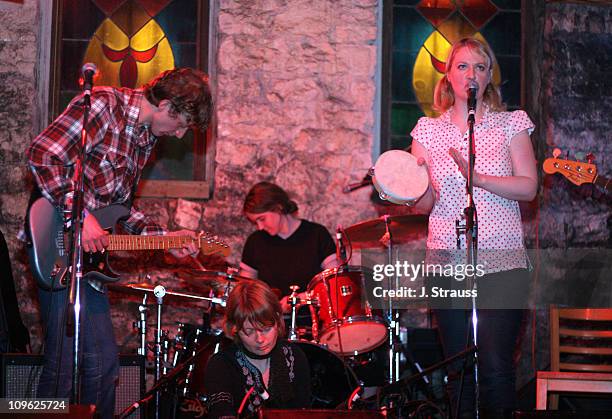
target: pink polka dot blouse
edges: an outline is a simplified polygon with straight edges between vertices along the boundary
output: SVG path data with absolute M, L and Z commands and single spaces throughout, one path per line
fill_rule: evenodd
M 463 213 L 466 203 L 465 187 L 467 183 L 449 153 L 449 148 L 454 147 L 467 159 L 468 147 L 468 133 L 462 134 L 457 126 L 451 122 L 450 110 L 436 118 L 424 117 L 420 119 L 411 133 L 414 141 L 418 141 L 428 152 L 431 181 L 436 192 L 437 200 L 430 214 L 427 248 L 452 250 L 457 249 L 457 239 L 455 223 Z M 478 187 L 474 187 L 474 196 L 478 217 L 478 262 L 484 266 L 486 273 L 527 267 L 520 213 L 518 202 L 501 197 Z M 525 130 L 532 134 L 534 125 L 524 111 L 502 112 L 493 112 L 486 108 L 481 121 L 475 124 L 474 132 L 476 155 L 475 172 L 495 176 L 512 176 L 512 166 L 509 146 L 515 135 Z M 453 252 L 456 264 L 465 259 L 465 250 Z M 460 248 L 465 249 L 465 238 L 462 234 L 460 241 Z

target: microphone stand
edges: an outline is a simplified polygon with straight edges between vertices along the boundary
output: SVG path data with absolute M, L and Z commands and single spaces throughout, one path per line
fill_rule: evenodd
M 74 185 L 71 219 L 72 225 L 70 236 L 71 249 L 70 258 L 71 263 L 70 268 L 71 276 L 68 302 L 69 306 L 67 322 L 67 330 L 74 329 L 73 350 L 73 365 L 71 398 L 73 403 L 80 404 L 80 339 L 81 311 L 84 307 L 85 301 L 81 302 L 81 281 L 83 277 L 83 259 L 82 236 L 84 205 L 84 164 L 86 157 L 87 134 L 86 127 L 88 123 L 91 106 L 90 96 L 92 85 L 86 81 L 84 85 L 84 102 L 83 121 L 81 133 L 81 145 L 80 152 L 75 162 Z
M 457 225 L 457 244 L 460 245 L 459 235 L 464 233 L 466 240 L 466 262 L 468 266 L 476 267 L 477 263 L 477 237 L 478 239 L 477 212 L 473 195 L 473 178 L 476 155 L 475 151 L 474 132 L 476 101 L 476 96 L 477 88 L 470 87 L 468 98 L 468 167 L 466 179 L 466 193 L 467 205 L 464 211 L 465 227 L 462 228 Z M 475 395 L 475 418 L 479 419 L 479 401 L 480 397 L 479 380 L 479 371 L 477 335 L 478 327 L 478 317 L 476 305 L 476 293 L 477 285 L 475 279 L 474 273 L 467 275 L 466 280 L 467 287 L 473 290 L 472 297 L 471 318 L 473 347 L 474 345 L 474 373 Z M 460 397 L 456 402 L 460 404 Z

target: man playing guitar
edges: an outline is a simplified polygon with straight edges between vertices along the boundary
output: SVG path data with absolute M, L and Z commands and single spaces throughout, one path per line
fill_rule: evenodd
M 184 68 L 166 71 L 140 89 L 101 87 L 91 91 L 91 108 L 86 129 L 87 135 L 85 159 L 83 163 L 84 181 L 84 217 L 82 233 L 82 247 L 84 252 L 100 252 L 109 245 L 109 236 L 93 213 L 98 210 L 117 204 L 127 206 L 127 213 L 121 224 L 129 234 L 150 235 L 194 235 L 193 231 L 183 231 L 168 233 L 131 205 L 138 180 L 159 136 L 174 136 L 180 138 L 190 129 L 196 127 L 205 130 L 210 121 L 212 112 L 212 100 L 207 75 L 196 70 Z M 75 162 L 80 154 L 85 94 L 75 97 L 58 118 L 34 139 L 26 153 L 38 188 L 34 193 L 31 204 L 41 195 L 56 209 L 60 219 L 69 217 L 72 211 Z M 119 371 L 118 351 L 113 332 L 108 298 L 99 282 L 89 281 L 83 288 L 82 297 L 86 298 L 86 309 L 81 318 L 81 404 L 95 404 L 102 418 L 113 418 L 116 381 Z M 41 315 L 46 327 L 44 365 L 37 394 L 38 398 L 51 397 L 68 398 L 71 390 L 72 372 L 72 336 L 65 326 L 67 288 L 59 289 L 52 286 L 48 289 L 39 286 Z M 193 241 L 184 241 L 173 253 L 178 257 L 197 254 L 198 249 Z M 45 220 L 37 219 L 30 213 L 29 227 Z

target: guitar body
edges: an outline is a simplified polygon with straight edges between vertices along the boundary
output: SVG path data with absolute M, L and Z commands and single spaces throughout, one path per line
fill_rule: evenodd
M 59 290 L 65 288 L 70 277 L 69 268 L 70 262 L 68 258 L 70 247 L 67 242 L 63 224 L 63 218 L 54 206 L 45 198 L 41 198 L 33 203 L 29 211 L 29 225 L 32 243 L 31 258 L 32 272 L 39 286 L 46 290 Z M 108 252 L 83 253 L 83 273 L 85 279 L 93 279 L 103 282 L 115 282 L 120 279 L 108 263 Z M 112 205 L 92 212 L 103 229 L 113 231 L 118 221 L 129 215 L 129 210 L 121 205 Z

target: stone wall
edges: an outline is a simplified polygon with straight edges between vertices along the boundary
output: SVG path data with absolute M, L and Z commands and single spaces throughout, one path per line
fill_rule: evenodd
M 294 194 L 302 217 L 320 222 L 333 229 L 339 223 L 349 225 L 372 215 L 365 190 L 348 195 L 341 194 L 341 188 L 348 181 L 360 180 L 372 164 L 371 157 L 374 116 L 374 74 L 376 63 L 376 0 L 336 1 L 329 0 L 299 1 L 260 0 L 251 2 L 221 1 L 218 20 L 217 89 L 218 134 L 214 198 L 206 207 L 205 216 L 240 244 L 244 239 L 244 233 L 250 229 L 240 213 L 245 192 L 255 183 L 262 180 L 273 180 Z
M 562 158 L 585 161 L 585 154 L 593 153 L 600 174 L 609 177 L 612 171 L 611 121 L 608 115 L 612 112 L 612 99 L 608 92 L 612 91 L 612 82 L 609 75 L 612 56 L 612 11 L 609 6 L 593 6 L 552 3 L 547 5 L 543 64 L 543 74 L 549 75 L 543 79 L 541 101 L 546 128 L 545 157 L 551 157 L 553 148 L 559 148 L 563 153 Z M 540 241 L 543 246 L 562 247 L 612 246 L 610 198 L 591 185 L 576 187 L 560 176 L 545 179 L 541 220 L 542 218 Z
M 533 0 L 527 2 L 527 73 L 526 107 L 536 123 L 535 142 L 542 182 L 539 196 L 532 210 L 532 221 L 527 223 L 528 239 L 531 248 L 540 248 L 539 257 L 533 259 L 540 273 L 536 278 L 542 297 L 548 297 L 558 303 L 573 299 L 575 304 L 608 306 L 612 303 L 609 282 L 612 267 L 610 260 L 612 214 L 611 195 L 592 185 L 575 186 L 561 175 L 545 175 L 541 169 L 544 159 L 551 157 L 554 149 L 559 148 L 563 153 L 559 158 L 585 161 L 586 154 L 593 153 L 600 174 L 609 178 L 612 174 L 610 122 L 608 115 L 612 112 L 611 85 L 609 74 L 612 51 L 612 26 L 610 6 L 604 5 L 591 5 Z M 548 368 L 550 362 L 548 315 L 547 305 L 539 304 L 527 325 L 523 347 L 522 367 L 519 371 L 519 381 L 532 378 L 535 370 Z M 571 249 L 566 253 L 556 253 L 550 249 Z
M 20 4 L 0 2 L 0 229 L 6 239 L 13 264 L 13 270 L 21 313 L 25 324 L 29 329 L 36 347 L 38 347 L 40 333 L 36 294 L 36 289 L 30 278 L 23 247 L 17 236 L 22 227 L 30 190 L 29 175 L 25 162 L 25 151 L 33 136 L 34 124 L 38 114 L 36 78 L 38 47 L 39 13 L 38 2 L 34 0 L 27 0 Z M 0 276 L 3 280 L 7 272 L 1 272 Z

